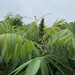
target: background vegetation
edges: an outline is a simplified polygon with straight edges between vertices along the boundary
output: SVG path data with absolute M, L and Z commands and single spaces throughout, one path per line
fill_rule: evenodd
M 28 24 L 23 23 L 22 18 L 21 16 L 17 14 L 18 15 L 13 15 L 10 13 L 9 15 L 8 13 L 3 21 L 0 21 L 0 75 L 75 75 L 75 22 L 67 23 L 64 19 L 58 20 L 58 19 L 53 23 L 51 27 L 46 27 L 45 22 L 44 24 L 44 19 L 43 17 L 39 25 L 37 25 L 36 21 Z

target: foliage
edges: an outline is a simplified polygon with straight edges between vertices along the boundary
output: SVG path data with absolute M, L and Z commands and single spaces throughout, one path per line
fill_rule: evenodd
M 16 17 L 12 17 L 12 14 L 8 14 L 5 20 L 4 21 L 0 21 L 0 73 L 1 73 L 0 75 L 4 74 L 5 75 L 75 75 L 75 32 L 74 28 L 75 28 L 73 21 L 72 23 L 68 23 L 63 20 L 59 20 L 57 19 L 50 28 L 45 27 L 44 24 L 44 17 L 41 21 L 38 28 L 36 21 L 29 24 L 23 26 L 21 23 L 21 25 L 17 24 L 19 25 L 15 24 L 18 22 L 16 21 L 15 23 L 13 20 L 14 24 L 12 26 L 11 19 L 13 18 L 15 19 Z M 42 43 L 39 43 L 40 38 L 42 41 Z M 17 25 L 16 28 L 14 25 L 15 25 Z M 6 21 L 9 20 L 9 22 Z
M 0 21 L 0 34 L 7 33 L 13 33 L 14 31 L 13 26 L 9 25 L 10 24 L 5 21 Z
M 15 26 L 19 25 L 19 26 L 23 25 L 23 20 L 22 22 L 23 17 L 18 14 L 14 15 L 12 13 L 8 13 L 5 17 L 5 21 L 9 23 L 10 25 Z

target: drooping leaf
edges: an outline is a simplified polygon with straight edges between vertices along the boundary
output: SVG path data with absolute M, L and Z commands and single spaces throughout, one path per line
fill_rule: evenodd
M 40 66 L 40 60 L 38 59 L 34 59 L 28 66 L 25 72 L 25 75 L 35 75 L 37 72 Z

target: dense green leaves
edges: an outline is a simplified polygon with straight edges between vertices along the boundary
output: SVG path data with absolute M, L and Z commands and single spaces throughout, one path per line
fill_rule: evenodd
M 32 54 L 34 46 L 33 42 L 23 38 L 23 37 L 16 34 L 3 34 L 1 35 L 0 36 L 0 43 L 1 41 L 0 45 L 1 43 L 0 47 L 1 45 L 0 51 L 2 58 L 3 56 L 4 55 L 5 61 L 8 62 L 9 62 L 9 61 L 12 57 L 12 60 L 15 60 L 16 57 L 20 55 L 22 59 L 24 55 L 25 58 L 26 52 L 30 57 Z M 5 54 L 3 54 L 4 52 Z
M 31 62 L 33 60 L 29 60 L 31 61 L 28 61 L 20 66 L 9 74 L 10 75 L 15 72 L 15 75 L 19 72 Z
M 71 22 L 71 23 L 68 24 L 67 22 L 66 26 L 75 36 L 75 22 Z
M 7 22 L 6 20 L 4 21 L 0 21 L 0 70 L 3 71 L 8 74 L 10 75 L 14 74 L 12 75 L 73 75 L 75 72 L 75 65 L 74 67 L 75 61 L 75 40 L 74 23 L 67 23 L 63 20 L 59 20 L 57 19 L 50 28 L 45 27 L 44 24 L 44 19 L 42 19 L 42 22 L 41 22 L 39 27 L 38 27 L 36 22 L 33 22 L 29 24 L 22 26 L 23 25 L 12 26 L 8 24 L 11 24 L 11 21 Z M 5 18 L 9 19 L 12 18 L 12 15 L 9 15 Z M 43 42 L 41 43 L 39 43 L 40 37 Z M 48 52 L 45 51 L 47 47 L 48 51 Z M 19 16 L 16 17 L 20 18 Z
M 5 17 L 5 21 L 9 23 L 9 24 L 13 26 L 18 26 L 16 25 L 20 26 L 23 25 L 23 20 L 22 22 L 23 17 L 18 14 L 14 15 L 12 13 L 8 13 Z

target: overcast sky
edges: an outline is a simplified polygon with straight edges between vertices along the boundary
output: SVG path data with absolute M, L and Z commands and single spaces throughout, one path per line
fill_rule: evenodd
M 15 14 L 19 13 L 20 14 L 23 16 L 27 16 L 31 19 L 24 18 L 24 22 L 28 23 L 29 22 L 33 20 L 34 20 L 34 16 L 38 17 L 37 18 L 37 19 L 44 15 L 48 13 L 54 13 L 46 16 L 45 17 L 45 22 L 48 24 L 50 24 L 56 20 L 57 18 L 62 19 L 62 18 L 66 19 L 66 21 L 70 22 L 71 21 L 75 21 L 75 0 L 0 0 L 0 19 L 3 19 L 5 15 L 9 12 L 13 12 Z

